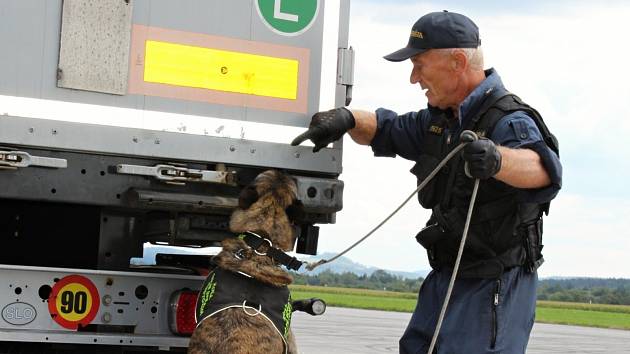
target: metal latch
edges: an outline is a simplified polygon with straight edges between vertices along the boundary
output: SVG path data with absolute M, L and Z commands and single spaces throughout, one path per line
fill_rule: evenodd
M 235 172 L 221 171 L 214 171 L 191 169 L 184 167 L 163 164 L 159 164 L 155 166 L 145 166 L 122 164 L 118 164 L 116 173 L 145 176 L 150 176 L 169 184 L 183 185 L 187 182 L 219 183 L 226 184 L 231 184 L 234 180 Z
M 47 157 L 33 156 L 26 152 L 20 151 L 0 151 L 0 169 L 13 169 L 35 166 L 39 167 L 58 168 L 67 168 L 67 159 L 51 158 Z
M 348 106 L 352 99 L 352 87 L 354 83 L 354 58 L 355 56 L 354 51 L 351 46 L 350 48 L 339 48 L 338 51 L 337 74 L 337 84 L 346 86 L 346 92 L 345 105 Z

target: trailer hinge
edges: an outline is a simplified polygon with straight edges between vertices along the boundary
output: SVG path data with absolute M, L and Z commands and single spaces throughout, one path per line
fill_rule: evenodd
M 345 105 L 348 106 L 352 99 L 352 87 L 354 83 L 354 51 L 351 46 L 350 48 L 339 48 L 338 51 L 337 74 L 337 84 L 346 86 L 346 94 Z
M 26 152 L 20 151 L 0 151 L 0 169 L 7 169 L 14 170 L 18 168 L 33 167 L 63 168 L 67 168 L 67 159 L 51 158 L 47 157 L 33 156 Z
M 134 175 L 147 176 L 153 177 L 168 184 L 183 185 L 187 182 L 215 183 L 230 184 L 234 183 L 235 177 L 235 171 L 214 171 L 191 169 L 184 167 L 162 164 L 154 166 L 145 166 L 122 164 L 117 165 L 117 166 L 117 173 Z

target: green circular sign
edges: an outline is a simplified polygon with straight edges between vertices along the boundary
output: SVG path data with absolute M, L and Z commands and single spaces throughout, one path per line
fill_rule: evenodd
M 319 9 L 319 0 L 256 0 L 257 10 L 263 21 L 272 31 L 283 35 L 294 36 L 302 33 L 309 29 L 317 17 Z

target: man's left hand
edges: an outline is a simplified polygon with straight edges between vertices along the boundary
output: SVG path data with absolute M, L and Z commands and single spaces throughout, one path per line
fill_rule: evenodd
M 466 145 L 463 150 L 463 158 L 466 163 L 466 172 L 471 178 L 486 179 L 492 177 L 498 173 L 501 167 L 502 158 L 494 142 L 486 138 L 482 138 Z
M 339 139 L 349 130 L 355 127 L 356 123 L 355 119 L 351 111 L 344 107 L 342 107 L 323 112 L 319 112 L 313 115 L 311 122 L 307 131 L 301 134 L 294 139 L 290 145 L 294 146 L 298 145 L 309 138 L 315 145 L 312 152 L 317 152 L 331 143 Z

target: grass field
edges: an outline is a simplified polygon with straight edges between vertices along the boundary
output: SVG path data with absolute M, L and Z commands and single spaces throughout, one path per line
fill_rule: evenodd
M 317 297 L 323 299 L 330 306 L 405 312 L 412 312 L 415 306 L 417 294 L 411 293 L 401 293 L 386 291 L 312 286 L 296 286 L 291 287 L 293 299 Z M 537 306 L 536 317 L 537 322 L 621 329 L 630 330 L 630 306 L 570 303 L 545 301 L 539 301 Z

